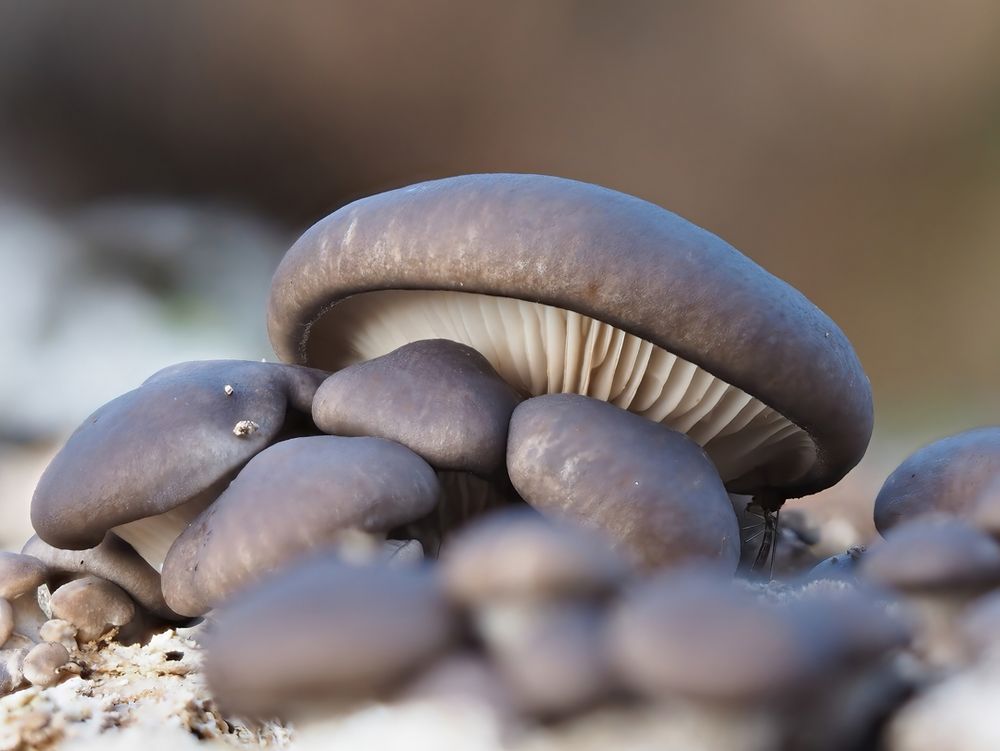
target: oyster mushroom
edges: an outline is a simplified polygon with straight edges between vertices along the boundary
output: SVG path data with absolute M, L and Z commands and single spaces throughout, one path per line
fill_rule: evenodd
M 740 538 L 736 515 L 718 473 L 702 449 L 684 435 L 597 399 L 564 394 L 532 398 L 519 405 L 512 416 L 508 445 L 508 470 L 514 487 L 527 502 L 544 513 L 563 515 L 579 524 L 599 529 L 634 563 L 646 568 L 675 565 L 695 559 L 713 559 L 733 572 L 740 558 Z
M 161 583 L 167 602 L 178 612 L 189 615 L 201 615 L 240 588 L 299 557 L 323 547 L 333 547 L 358 534 L 377 536 L 379 543 L 390 530 L 426 515 L 440 500 L 440 487 L 432 467 L 405 446 L 379 438 L 316 436 L 286 440 L 267 449 L 251 460 L 221 496 L 178 537 L 166 556 Z
M 56 643 L 45 642 L 32 647 L 24 658 L 22 670 L 24 679 L 28 680 L 32 685 L 44 688 L 54 685 L 69 673 L 78 672 L 71 663 L 69 653 L 63 645 Z
M 874 515 L 875 526 L 883 536 L 899 522 L 933 514 L 944 514 L 970 518 L 975 504 L 989 484 L 1000 476 L 1000 427 L 985 427 L 971 430 L 938 440 L 914 452 L 891 473 L 880 490 L 875 502 Z
M 897 592 L 911 607 L 920 622 L 915 646 L 930 664 L 938 666 L 960 662 L 962 650 L 953 626 L 961 613 L 975 599 L 1000 583 L 1000 546 L 987 535 L 959 519 L 949 518 L 918 518 L 894 527 L 882 543 L 872 547 L 861 560 L 859 571 L 863 579 Z
M 562 715 L 585 709 L 615 690 L 603 642 L 604 600 L 625 577 L 628 567 L 599 534 L 564 523 L 556 523 L 531 511 L 500 511 L 470 524 L 443 549 L 441 567 L 446 590 L 453 599 L 471 609 L 476 630 L 521 711 L 542 716 Z
M 382 566 L 352 566 L 328 555 L 308 559 L 257 585 L 220 610 L 213 629 L 205 635 L 205 675 L 210 690 L 225 710 L 243 715 L 295 717 L 324 706 L 369 699 L 399 687 L 451 644 L 455 630 L 453 615 L 432 573 L 426 569 L 395 569 Z
M 43 473 L 32 500 L 31 517 L 37 535 L 55 548 L 84 549 L 99 545 L 110 529 L 128 542 L 156 568 L 182 528 L 212 501 L 245 463 L 262 449 L 290 433 L 311 429 L 309 417 L 313 394 L 327 373 L 285 365 L 239 361 L 209 361 L 178 364 L 159 371 L 138 388 L 106 404 L 91 415 L 71 437 Z M 234 427 L 244 421 L 254 422 L 255 430 L 234 434 Z
M 842 581 L 856 584 L 858 580 L 858 566 L 866 551 L 865 546 L 852 546 L 844 552 L 829 557 L 820 562 L 807 572 L 805 577 L 806 581 L 831 580 Z
M 51 596 L 50 605 L 53 617 L 69 623 L 76 628 L 76 635 L 80 643 L 92 642 L 107 634 L 131 623 L 136 614 L 134 603 L 124 590 L 112 583 L 92 576 L 74 580 L 58 588 Z
M 383 355 L 410 342 L 443 337 L 475 348 L 520 394 L 579 393 L 608 401 L 685 434 L 706 449 L 730 491 L 765 495 L 760 502 L 775 507 L 784 499 L 815 492 L 836 482 L 861 458 L 870 437 L 873 419 L 870 386 L 849 343 L 832 321 L 791 287 L 775 278 L 719 238 L 648 202 L 594 185 L 539 175 L 471 175 L 423 183 L 359 200 L 335 212 L 309 230 L 284 257 L 271 286 L 268 326 L 273 345 L 281 360 L 334 370 Z
M 0 648 L 8 649 L 17 646 L 26 646 L 38 641 L 38 630 L 47 618 L 37 602 L 37 588 L 45 583 L 49 573 L 45 564 L 35 556 L 8 552 L 0 551 Z

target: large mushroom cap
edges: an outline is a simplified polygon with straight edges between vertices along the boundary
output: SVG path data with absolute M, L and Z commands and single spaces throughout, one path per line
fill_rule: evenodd
M 415 342 L 376 359 L 354 365 L 331 375 L 317 391 L 313 404 L 313 418 L 318 428 L 330 434 L 346 436 L 376 436 L 396 441 L 410 448 L 437 469 L 473 472 L 483 476 L 492 475 L 503 467 L 508 426 L 511 413 L 521 398 L 496 373 L 485 358 L 473 348 L 441 339 Z
M 212 693 L 227 710 L 247 714 L 279 714 L 323 698 L 363 697 L 396 685 L 448 645 L 453 629 L 452 615 L 435 580 L 426 569 L 400 569 L 350 566 L 329 557 L 320 557 L 294 567 L 252 589 L 220 612 L 215 628 L 205 638 L 205 674 Z
M 674 565 L 695 559 L 713 559 L 735 571 L 740 555 L 739 530 L 734 509 L 716 470 L 702 449 L 684 435 L 606 403 L 578 395 L 561 394 L 533 398 L 521 403 L 513 414 L 508 444 L 508 470 L 514 487 L 525 500 L 544 513 L 565 516 L 582 525 L 602 530 L 634 563 L 646 567 Z
M 275 444 L 251 460 L 222 495 L 179 536 L 164 560 L 162 584 L 167 601 L 176 611 L 189 615 L 201 615 L 228 595 L 293 558 L 322 546 L 333 546 L 348 529 L 381 534 L 426 515 L 439 500 L 440 487 L 433 469 L 406 447 L 380 438 L 316 436 L 293 439 Z
M 269 304 L 269 334 L 281 359 L 331 370 L 382 355 L 410 341 L 443 337 L 477 348 L 509 384 L 529 395 L 572 391 L 606 400 L 687 433 L 707 450 L 733 492 L 775 491 L 787 497 L 814 492 L 838 481 L 862 457 L 872 430 L 871 388 L 848 341 L 834 323 L 797 291 L 760 268 L 721 239 L 652 204 L 596 186 L 542 175 L 468 175 L 420 184 L 359 200 L 337 211 L 311 228 L 287 254 L 274 277 Z
M 967 431 L 941 439 L 923 447 L 911 455 L 890 474 L 877 496 L 874 513 L 875 525 L 882 535 L 899 522 L 925 515 L 939 513 L 968 517 L 988 484 L 1000 477 L 1000 427 L 985 427 Z
M 54 547 L 80 549 L 96 546 L 112 528 L 142 551 L 142 531 L 130 522 L 156 516 L 177 515 L 173 536 L 222 489 L 235 472 L 252 457 L 283 434 L 290 422 L 308 421 L 312 396 L 327 373 L 285 365 L 243 361 L 209 361 L 178 364 L 160 371 L 136 389 L 101 407 L 80 426 L 46 469 L 35 492 L 30 513 L 37 535 Z

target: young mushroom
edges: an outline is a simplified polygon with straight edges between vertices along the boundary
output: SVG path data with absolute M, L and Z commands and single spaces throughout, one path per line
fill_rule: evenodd
M 508 470 L 515 489 L 531 505 L 546 514 L 564 516 L 579 524 L 601 530 L 634 564 L 648 569 L 676 565 L 698 559 L 712 559 L 733 572 L 740 558 L 740 535 L 733 507 L 715 467 L 698 445 L 682 434 L 604 402 L 583 396 L 564 394 L 530 398 L 517 407 L 512 418 L 508 443 Z
M 558 716 L 583 710 L 614 692 L 614 686 L 603 642 L 604 602 L 629 571 L 624 559 L 613 553 L 608 541 L 596 533 L 566 523 L 554 522 L 532 511 L 500 511 L 470 524 L 443 549 L 441 565 L 442 575 L 449 596 L 470 610 L 476 630 L 519 709 L 531 715 Z
M 126 592 L 111 582 L 92 576 L 74 580 L 58 588 L 51 596 L 50 605 L 53 617 L 71 624 L 76 630 L 77 639 L 81 644 L 94 641 L 131 623 L 136 614 L 135 605 Z
M 381 438 L 314 436 L 287 440 L 270 447 L 252 459 L 220 497 L 190 524 L 169 550 L 163 565 L 162 586 L 167 601 L 175 611 L 192 616 L 202 615 L 237 590 L 309 552 L 357 541 L 374 549 L 380 547 L 389 531 L 426 515 L 440 500 L 440 487 L 433 469 L 421 458 L 402 445 Z
M 953 664 L 961 660 L 962 650 L 954 626 L 961 612 L 974 600 L 1000 583 L 1000 546 L 984 533 L 958 519 L 929 517 L 916 519 L 895 526 L 882 543 L 871 548 L 862 559 L 859 569 L 862 579 L 897 592 L 913 610 L 919 621 L 916 648 L 930 664 L 936 667 Z
M 241 361 L 209 361 L 178 364 L 157 372 L 139 387 L 96 410 L 73 434 L 42 475 L 31 503 L 32 523 L 39 537 L 55 548 L 82 549 L 98 546 L 110 529 L 127 541 L 156 568 L 178 533 L 221 492 L 238 470 L 258 452 L 290 433 L 313 430 L 309 417 L 313 394 L 327 373 L 293 366 Z M 234 434 L 234 426 L 249 420 L 256 426 L 252 431 Z M 233 388 L 232 396 L 223 391 L 226 384 Z
M 45 688 L 56 684 L 69 673 L 79 672 L 70 661 L 69 651 L 62 645 L 57 643 L 43 642 L 30 649 L 24 658 L 22 670 L 24 679 L 28 681 L 33 685 Z
M 844 552 L 831 556 L 815 565 L 805 576 L 806 581 L 830 580 L 841 581 L 854 584 L 858 582 L 858 569 L 860 562 L 866 551 L 866 546 L 852 546 Z
M 610 402 L 685 434 L 705 448 L 730 491 L 762 495 L 761 503 L 768 506 L 833 485 L 861 458 L 870 437 L 873 419 L 870 386 L 849 343 L 832 321 L 790 286 L 775 278 L 719 238 L 648 202 L 596 186 L 546 175 L 467 175 L 419 184 L 362 199 L 338 210 L 306 232 L 282 260 L 271 285 L 268 332 L 281 360 L 334 370 L 379 357 L 409 342 L 448 338 L 478 350 L 506 382 L 522 394 L 579 393 Z
M 204 636 L 205 674 L 210 691 L 225 710 L 244 716 L 283 716 L 298 719 L 312 712 L 381 696 L 398 688 L 452 643 L 455 630 L 454 616 L 430 570 L 347 565 L 334 556 L 324 555 L 304 561 L 259 584 L 219 611 L 214 627 Z
M 1000 476 L 1000 427 L 985 427 L 971 430 L 938 440 L 914 452 L 890 474 L 879 492 L 875 503 L 874 516 L 875 526 L 883 536 L 899 522 L 927 515 L 942 514 L 971 518 L 975 504 L 989 484 Z
M 42 561 L 31 555 L 0 551 L 0 649 L 9 649 L 14 647 L 30 645 L 38 640 L 38 630 L 47 618 L 37 602 L 37 588 L 45 583 L 49 574 L 47 567 Z

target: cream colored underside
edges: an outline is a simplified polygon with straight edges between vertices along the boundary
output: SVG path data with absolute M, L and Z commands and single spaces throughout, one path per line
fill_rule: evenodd
M 158 571 L 162 570 L 162 565 L 168 551 L 173 542 L 186 528 L 215 498 L 200 498 L 158 515 L 141 519 L 112 528 L 113 532 L 131 545 L 146 561 Z
M 359 294 L 340 303 L 328 314 L 336 320 L 337 331 L 348 332 L 344 365 L 381 356 L 407 343 L 424 339 L 445 338 L 466 344 L 480 351 L 506 381 L 525 394 L 578 393 L 607 401 L 683 433 L 706 449 L 726 482 L 741 476 L 758 466 L 780 459 L 782 464 L 803 473 L 815 460 L 815 446 L 806 433 L 785 417 L 738 388 L 719 379 L 695 365 L 640 338 L 595 319 L 555 307 L 516 299 L 461 292 L 392 290 Z

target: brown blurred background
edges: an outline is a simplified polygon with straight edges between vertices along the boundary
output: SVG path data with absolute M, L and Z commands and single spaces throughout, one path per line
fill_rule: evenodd
M 169 362 L 196 357 L 269 356 L 262 324 L 268 276 L 291 239 L 311 222 L 352 198 L 423 179 L 475 171 L 540 171 L 595 182 L 650 199 L 710 229 L 798 288 L 834 318 L 853 341 L 875 387 L 877 426 L 870 457 L 835 495 L 856 508 L 854 529 L 862 537 L 873 493 L 892 466 L 919 444 L 941 435 L 1000 419 L 1000 5 L 989 0 L 747 3 L 646 1 L 446 2 L 442 0 L 296 3 L 0 0 L 0 350 L 0 503 L 22 515 L 35 477 L 55 442 L 95 407 Z M 9 527 L 0 545 L 14 545 L 23 530 Z

